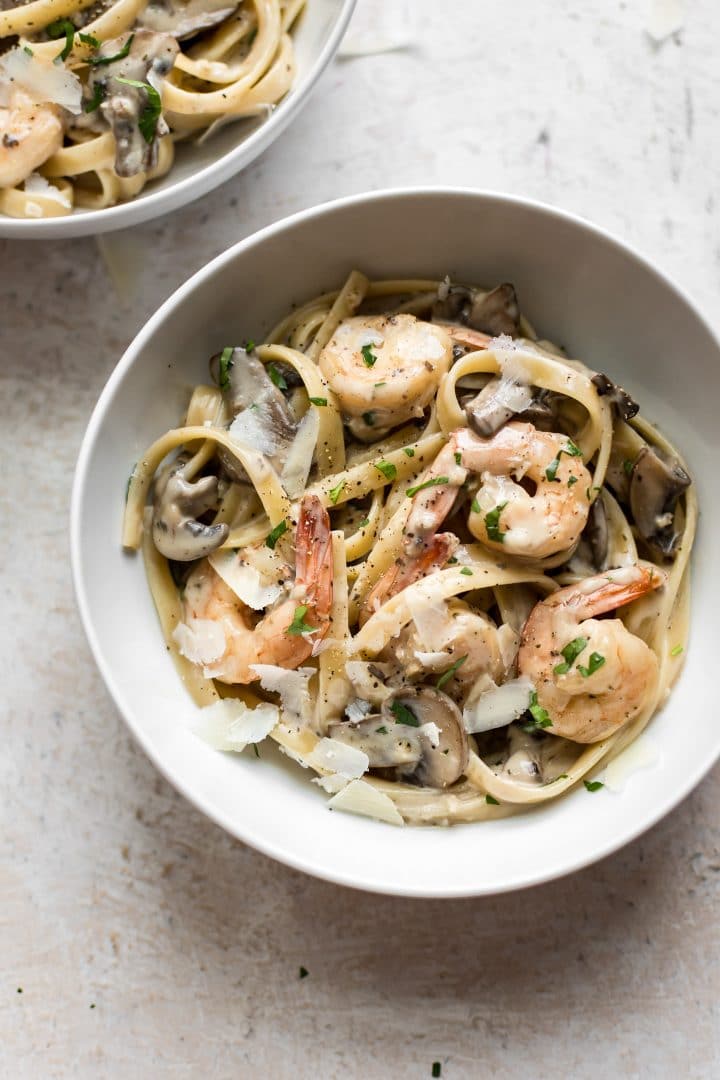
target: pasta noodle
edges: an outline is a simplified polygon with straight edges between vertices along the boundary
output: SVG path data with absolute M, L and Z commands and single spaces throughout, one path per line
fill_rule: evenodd
M 178 141 L 205 140 L 225 124 L 243 118 L 267 116 L 293 85 L 295 64 L 291 32 L 306 0 L 32 0 L 0 12 L 0 212 L 11 216 L 41 218 L 67 215 L 76 207 L 101 209 L 135 197 L 149 182 L 171 171 Z
M 499 817 L 557 797 L 582 782 L 595 791 L 597 770 L 638 735 L 662 705 L 682 667 L 689 611 L 689 560 L 698 516 L 694 488 L 675 447 L 637 413 L 639 407 L 621 387 L 538 337 L 520 314 L 512 285 L 489 290 L 428 280 L 371 281 L 354 271 L 342 288 L 297 307 L 274 328 L 263 345 L 228 346 L 209 363 L 215 386 L 196 387 L 183 425 L 159 437 L 132 471 L 123 530 L 124 547 L 144 550 L 148 580 L 165 638 L 189 694 L 203 708 L 231 700 L 236 734 L 257 705 L 279 710 L 270 735 L 285 753 L 314 770 L 334 805 L 399 823 L 448 824 Z

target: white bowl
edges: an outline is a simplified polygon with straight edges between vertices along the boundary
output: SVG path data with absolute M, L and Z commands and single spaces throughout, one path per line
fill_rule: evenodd
M 31 239 L 77 237 L 105 233 L 145 222 L 177 209 L 204 195 L 244 169 L 276 139 L 306 103 L 316 82 L 337 50 L 355 6 L 356 0 L 310 0 L 292 32 L 297 64 L 295 85 L 267 120 L 247 120 L 228 125 L 202 145 L 178 144 L 175 162 L 167 175 L 148 184 L 135 199 L 100 210 L 77 209 L 67 216 L 47 219 L 16 219 L 0 214 L 0 237 Z
M 716 655 L 718 562 L 712 559 L 713 538 L 720 529 L 720 514 L 713 448 L 718 445 L 716 409 L 720 394 L 720 345 L 692 302 L 653 266 L 606 233 L 576 218 L 528 200 L 472 191 L 414 190 L 361 195 L 297 214 L 237 244 L 194 276 L 163 305 L 127 351 L 105 387 L 85 435 L 77 467 L 72 506 L 72 560 L 79 605 L 90 644 L 110 692 L 133 733 L 163 774 L 200 809 L 238 838 L 297 868 L 346 885 L 412 896 L 466 896 L 510 890 L 565 874 L 604 856 L 641 833 L 686 796 L 720 754 L 720 727 L 710 706 Z M 207 358 L 230 341 L 261 336 L 292 304 L 337 286 L 354 266 L 373 277 L 443 277 L 489 284 L 512 279 L 526 314 L 538 329 L 621 382 L 640 402 L 643 413 L 669 433 L 690 462 L 704 514 L 694 560 L 691 639 L 685 669 L 665 708 L 652 720 L 646 740 L 646 768 L 630 770 L 622 793 L 578 791 L 534 811 L 501 820 L 449 828 L 398 828 L 326 810 L 326 797 L 297 766 L 263 748 L 262 758 L 223 755 L 205 746 L 177 719 L 188 712 L 188 700 L 165 648 L 146 583 L 141 558 L 122 554 L 120 533 L 126 477 L 146 445 L 176 424 L 191 386 L 207 377 Z

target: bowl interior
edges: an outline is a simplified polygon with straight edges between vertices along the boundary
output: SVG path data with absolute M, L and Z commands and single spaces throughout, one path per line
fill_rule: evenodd
M 135 199 L 103 210 L 75 209 L 68 217 L 49 219 L 14 219 L 0 215 L 0 236 L 33 238 L 82 236 L 106 232 L 147 221 L 185 204 L 214 188 L 252 162 L 281 132 L 304 103 L 325 66 L 336 50 L 357 0 L 312 0 L 302 12 L 292 31 L 297 67 L 296 80 L 291 90 L 267 119 L 246 119 L 227 125 L 203 143 L 191 142 L 177 144 L 174 166 L 167 175 L 149 183 Z
M 100 399 L 86 436 L 78 466 L 73 509 L 73 559 L 80 606 L 93 650 L 113 697 L 140 742 L 166 776 L 199 807 L 234 834 L 283 861 L 332 880 L 376 890 L 414 895 L 472 895 L 514 888 L 556 876 L 599 858 L 647 828 L 689 791 L 720 753 L 720 730 L 706 704 L 714 658 L 714 609 L 718 572 L 710 559 L 709 540 L 720 521 L 711 450 L 718 442 L 714 411 L 720 388 L 718 343 L 687 299 L 647 263 L 593 227 L 535 203 L 479 193 L 419 191 L 358 197 L 310 211 L 275 225 L 225 253 L 183 286 L 153 318 L 123 358 Z M 652 721 L 647 736 L 651 766 L 630 772 L 621 793 L 577 791 L 540 809 L 500 821 L 444 829 L 396 828 L 326 810 L 326 797 L 297 766 L 274 754 L 231 756 L 213 752 L 186 729 L 192 708 L 166 653 L 139 558 L 123 554 L 119 543 L 123 496 L 129 471 L 150 442 L 177 422 L 192 386 L 207 378 L 207 358 L 231 341 L 261 336 L 291 305 L 338 285 L 353 266 L 373 277 L 450 277 L 477 283 L 515 282 L 523 310 L 540 332 L 620 382 L 639 400 L 643 413 L 669 434 L 689 462 L 704 512 L 694 560 L 691 639 L 684 671 L 665 708 Z

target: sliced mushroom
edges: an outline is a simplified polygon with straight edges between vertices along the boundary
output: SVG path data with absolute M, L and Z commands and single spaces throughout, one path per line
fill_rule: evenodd
M 464 772 L 468 761 L 468 745 L 461 714 L 456 704 L 446 694 L 434 689 L 423 687 L 416 690 L 406 689 L 396 693 L 383 703 L 381 714 L 385 725 L 389 730 L 393 724 L 413 729 L 412 720 L 416 720 L 418 728 L 425 729 L 426 725 L 435 725 L 438 733 L 437 746 L 433 745 L 428 729 L 417 731 L 422 750 L 420 761 L 412 770 L 399 770 L 405 777 L 409 776 L 425 787 L 445 788 L 456 782 Z
M 423 754 L 423 748 L 420 735 L 412 728 L 385 720 L 382 716 L 375 714 L 367 717 L 359 723 L 337 722 L 329 724 L 328 735 L 332 738 L 363 751 L 367 754 L 371 768 L 399 767 L 405 769 L 411 766 L 413 769 L 419 764 Z
M 583 534 L 589 545 L 594 568 L 598 573 L 607 568 L 607 562 L 609 542 L 609 535 L 607 515 L 603 500 L 600 496 L 594 502 L 589 511 L 587 524 Z
M 639 406 L 625 390 L 602 373 L 597 373 L 592 378 L 592 382 L 595 386 L 600 397 L 608 397 L 618 416 L 626 421 L 635 416 L 639 410 Z
M 178 40 L 182 40 L 217 25 L 232 15 L 240 4 L 231 0 L 153 0 L 137 17 L 137 23 L 150 30 L 169 34 Z
M 234 348 L 227 365 L 224 378 L 217 377 L 223 388 L 231 419 L 230 434 L 239 441 L 268 456 L 279 472 L 298 428 L 283 393 L 272 381 L 264 365 L 250 349 Z M 225 470 L 231 478 L 239 482 L 246 482 L 247 478 L 237 460 L 223 450 L 219 450 L 219 456 Z M 219 362 L 219 354 L 210 360 L 211 373 Z
M 109 58 L 119 54 L 121 58 L 111 63 L 94 65 L 88 82 L 87 91 L 89 99 L 100 96 L 99 111 L 112 129 L 116 144 L 115 172 L 121 177 L 127 178 L 149 170 L 157 164 L 159 140 L 169 129 L 163 117 L 154 115 L 147 85 L 156 90 L 158 81 L 168 76 L 180 47 L 173 36 L 147 30 L 139 30 L 103 42 L 97 58 Z M 129 44 L 127 55 L 122 55 Z
M 476 330 L 495 336 L 506 334 L 515 337 L 520 333 L 520 312 L 515 287 L 509 283 L 501 284 L 489 292 L 485 292 L 466 286 L 443 283 L 438 290 L 438 298 L 432 308 L 432 319 L 458 321 Z
M 674 516 L 678 498 L 691 485 L 691 479 L 676 458 L 667 458 L 654 448 L 645 445 L 637 457 L 631 471 L 629 497 L 630 507 L 635 524 L 642 538 L 655 550 L 665 557 L 671 557 L 677 548 L 679 537 L 674 525 Z
M 183 456 L 167 465 L 155 481 L 152 533 L 154 544 L 158 551 L 167 558 L 179 562 L 185 562 L 205 557 L 220 546 L 228 535 L 228 524 L 204 525 L 197 518 L 218 506 L 218 479 L 213 476 L 207 476 L 193 482 L 186 479 L 184 471 L 189 459 Z
M 465 405 L 465 411 L 470 427 L 481 437 L 491 437 L 513 417 L 529 408 L 533 400 L 533 393 L 531 389 L 507 378 L 492 378 L 478 395 Z

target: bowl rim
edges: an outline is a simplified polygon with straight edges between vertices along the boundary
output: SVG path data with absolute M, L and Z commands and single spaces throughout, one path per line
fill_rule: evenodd
M 122 697 L 97 638 L 88 601 L 80 556 L 80 525 L 88 473 L 97 434 L 118 387 L 151 336 L 205 279 L 212 275 L 247 250 L 297 224 L 358 206 L 421 196 L 442 200 L 457 196 L 507 204 L 532 211 L 580 229 L 638 263 L 685 304 L 720 351 L 720 337 L 698 305 L 681 286 L 643 254 L 608 231 L 578 215 L 532 198 L 491 189 L 435 185 L 396 187 L 355 194 L 306 208 L 264 227 L 220 253 L 186 280 L 166 299 L 133 339 L 107 380 L 88 422 L 76 463 L 70 507 L 70 548 L 72 576 L 83 628 L 94 659 L 115 706 L 137 742 L 164 778 L 191 804 L 234 837 L 280 863 L 326 881 L 372 893 L 422 899 L 445 899 L 497 895 L 556 880 L 602 860 L 642 835 L 681 803 L 708 773 L 720 757 L 720 736 L 712 752 L 663 799 L 658 799 L 651 808 L 620 833 L 598 843 L 589 853 L 581 850 L 563 865 L 507 885 L 439 886 L 431 889 L 395 882 L 377 884 L 361 874 L 349 875 L 295 854 L 291 849 L 252 836 L 240 823 L 211 805 L 208 799 L 190 792 L 181 778 L 176 777 L 153 750 L 129 709 L 123 709 Z
M 166 187 L 102 209 L 78 212 L 74 210 L 67 216 L 51 218 L 14 218 L 0 213 L 0 238 L 36 240 L 45 239 L 67 239 L 103 234 L 142 224 L 178 210 L 213 190 L 245 169 L 275 141 L 306 104 L 325 69 L 337 51 L 358 0 L 338 0 L 339 8 L 327 40 L 301 80 L 294 85 L 268 118 L 237 146 L 184 179 L 172 182 Z

